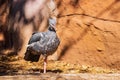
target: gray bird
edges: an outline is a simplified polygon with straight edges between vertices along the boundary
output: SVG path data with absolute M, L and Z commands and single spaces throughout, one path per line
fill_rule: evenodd
M 44 56 L 44 73 L 46 73 L 47 56 L 48 56 L 54 53 L 58 47 L 60 43 L 60 41 L 56 33 L 55 26 L 56 28 L 56 20 L 51 18 L 49 20 L 49 26 L 47 31 L 45 32 L 39 32 L 33 33 L 30 39 L 28 44 L 26 53 L 25 54 L 24 59 L 28 61 L 36 62 L 38 61 L 41 54 Z

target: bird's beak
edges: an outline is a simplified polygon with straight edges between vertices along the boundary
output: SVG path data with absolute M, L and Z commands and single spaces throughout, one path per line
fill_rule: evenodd
M 56 24 L 50 24 L 50 26 L 52 26 L 55 30 L 56 31 L 57 31 Z
M 55 29 L 56 31 L 56 18 L 49 18 L 49 25 Z

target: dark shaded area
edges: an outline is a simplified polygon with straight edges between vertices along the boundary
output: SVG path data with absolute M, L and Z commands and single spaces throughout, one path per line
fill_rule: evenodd
M 15 57 L 13 60 L 11 56 L 1 55 L 0 56 L 0 76 L 6 75 L 10 75 L 9 74 L 14 72 L 18 72 L 18 69 L 16 68 L 11 67 L 14 66 L 8 63 L 16 60 Z M 20 68 L 19 67 L 19 69 L 20 69 Z
M 23 71 L 22 73 L 17 72 L 21 69 L 18 70 L 10 67 L 11 66 L 10 65 L 4 64 L 5 66 L 0 66 L 0 70 L 1 68 L 0 72 L 0 76 L 13 75 L 11 76 L 18 75 L 37 75 L 35 76 L 42 74 L 43 73 L 43 69 L 31 69 L 27 71 Z M 47 70 L 47 72 L 48 74 L 53 73 L 62 73 L 64 71 L 57 69 L 59 70 Z M 6 66 L 10 66 L 9 67 L 4 67 Z
M 47 72 L 58 73 L 62 73 L 63 71 L 59 69 L 55 70 L 47 70 Z M 42 70 L 42 72 L 43 72 L 43 71 Z
M 37 72 L 39 73 L 37 74 L 42 73 L 45 71 L 42 69 L 31 69 L 27 71 L 31 72 L 29 73 L 35 75 L 33 74 Z M 55 70 L 46 70 L 48 74 L 49 73 L 62 73 L 63 71 L 59 69 Z
M 2 36 L 4 32 L 4 28 L 6 25 L 6 21 L 7 17 L 6 13 L 8 12 L 7 7 L 8 9 L 8 0 L 0 0 L 0 36 L 5 37 L 3 36 Z M 0 51 L 4 49 L 5 42 L 3 38 L 0 40 Z
M 21 60 L 21 58 L 14 58 L 18 56 L 12 56 L 0 55 L 0 76 L 9 75 L 38 75 L 36 74 L 40 75 L 40 73 L 43 73 L 43 69 L 34 68 L 36 69 L 31 68 L 27 70 L 23 70 L 25 69 L 20 66 L 17 67 L 17 66 L 10 64 L 10 62 L 15 62 L 13 61 Z M 63 71 L 58 69 L 56 70 L 47 70 L 48 74 L 49 72 L 52 73 L 62 73 Z M 20 72 L 21 71 L 23 72 Z
M 20 59 L 16 59 L 14 55 L 14 57 L 12 56 L 0 55 L 0 76 L 11 75 L 40 75 L 40 73 L 43 73 L 43 69 L 39 69 L 37 68 L 33 69 L 33 68 L 26 70 L 22 69 L 22 67 L 18 66 L 20 67 L 14 67 L 14 65 L 8 63 L 11 62 L 16 61 Z M 47 70 L 47 73 L 61 73 L 64 71 L 57 69 L 55 70 Z M 21 71 L 23 72 L 20 72 Z
M 33 53 L 29 50 L 27 50 L 25 54 L 24 59 L 27 61 L 38 62 L 40 57 L 40 55 L 34 55 L 34 53 Z M 39 54 L 38 52 L 37 54 Z
M 8 5 L 8 0 L 0 0 L 0 16 L 1 16 L 6 12 Z
M 59 58 L 57 59 L 59 60 L 64 56 L 67 51 L 68 49 L 69 51 L 70 46 L 66 45 L 65 47 L 64 45 L 64 48 L 60 54 Z
M 4 50 L 14 50 L 11 52 L 14 52 L 16 54 L 20 51 L 24 42 L 24 41 L 21 29 L 23 29 L 21 28 L 28 24 L 31 24 L 33 28 L 33 32 L 37 32 L 39 29 L 40 24 L 43 20 L 44 18 L 40 12 L 35 14 L 29 19 L 28 20 L 25 16 L 24 8 L 26 4 L 29 0 L 1 0 L 0 3 L 0 16 L 5 16 L 2 14 L 7 14 L 5 23 L 3 25 L 2 19 L 1 21 L 2 17 L 0 20 L 0 31 L 4 36 L 4 41 L 0 41 L 0 52 Z M 35 17 L 36 16 L 38 17 Z
M 70 3 L 72 6 L 76 7 L 78 5 L 80 0 L 71 0 Z
M 10 49 L 15 48 L 13 49 L 17 51 L 14 51 L 17 53 L 21 48 L 23 41 L 24 40 L 20 37 L 21 35 L 19 34 L 21 34 L 20 30 L 21 24 L 19 24 L 19 21 L 20 22 L 22 18 L 25 20 L 27 19 L 25 19 L 24 10 L 24 6 L 27 0 L 19 0 L 15 2 L 12 0 L 10 0 L 9 3 L 10 7 L 9 5 L 9 13 L 7 22 L 7 26 L 4 32 L 5 40 L 5 49 Z M 18 19 L 16 17 L 17 13 L 20 13 Z M 18 23 L 17 25 L 16 28 L 17 27 L 15 31 L 15 28 L 16 27 L 14 27 L 16 23 Z M 23 21 L 23 24 L 25 24 L 25 21 Z
M 62 0 L 56 0 L 58 1 L 57 4 L 57 8 L 59 8 L 62 4 Z

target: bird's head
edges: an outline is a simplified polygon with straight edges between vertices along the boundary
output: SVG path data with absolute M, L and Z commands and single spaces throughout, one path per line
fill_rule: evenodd
M 49 30 L 51 31 L 55 31 L 56 33 L 56 19 L 54 18 L 49 18 Z

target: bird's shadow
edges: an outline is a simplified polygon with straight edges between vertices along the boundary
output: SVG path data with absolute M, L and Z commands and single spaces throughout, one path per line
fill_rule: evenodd
M 37 75 L 44 74 L 43 71 L 43 69 L 31 69 L 33 70 L 29 70 L 26 72 L 19 73 L 19 72 L 13 70 L 13 71 L 8 72 L 4 72 L 0 73 L 0 76 L 11 75 L 11 76 L 18 75 Z M 55 70 L 48 70 L 47 69 L 46 74 L 51 74 L 51 73 L 53 74 L 56 73 L 54 74 L 58 73 L 62 73 L 63 71 L 59 69 Z
M 32 72 L 28 74 L 33 74 L 31 75 L 42 73 L 45 71 L 42 69 L 32 69 Z M 57 70 L 46 70 L 46 73 L 62 73 L 63 71 L 59 69 L 55 69 Z
M 47 72 L 58 73 L 62 73 L 63 71 L 59 69 L 55 70 L 47 70 Z

